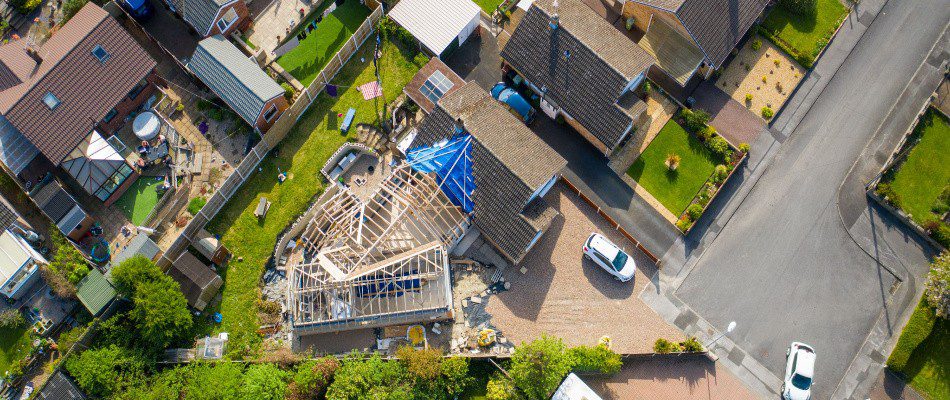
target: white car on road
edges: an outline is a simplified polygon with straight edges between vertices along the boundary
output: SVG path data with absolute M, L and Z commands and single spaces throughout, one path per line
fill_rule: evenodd
M 782 398 L 788 400 L 807 400 L 811 399 L 811 388 L 813 384 L 813 378 L 816 355 L 812 347 L 803 343 L 797 342 L 793 342 L 787 351 L 786 369 L 782 391 Z
M 596 233 L 592 233 L 585 243 L 583 249 L 584 257 L 592 261 L 607 271 L 620 281 L 625 282 L 633 279 L 636 270 L 636 266 L 632 257 L 602 235 Z

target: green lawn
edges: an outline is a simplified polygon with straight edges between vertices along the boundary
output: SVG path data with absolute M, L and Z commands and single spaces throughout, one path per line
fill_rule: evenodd
M 293 130 L 261 164 L 262 171 L 255 174 L 238 192 L 209 225 L 209 230 L 222 235 L 223 242 L 234 254 L 227 271 L 223 275 L 225 283 L 222 289 L 223 299 L 220 308 L 224 322 L 214 330 L 230 332 L 229 350 L 239 351 L 243 348 L 253 349 L 260 340 L 256 332 L 258 325 L 255 305 L 258 295 L 258 283 L 266 262 L 271 255 L 278 235 L 305 210 L 313 199 L 323 190 L 324 182 L 319 170 L 336 149 L 347 140 L 355 140 L 355 128 L 344 134 L 338 129 L 342 119 L 338 114 L 345 114 L 350 107 L 357 109 L 353 126 L 359 123 L 376 123 L 378 110 L 374 100 L 365 101 L 355 87 L 374 80 L 372 61 L 373 41 L 368 41 L 333 80 L 334 84 L 340 85 L 340 97 L 335 99 L 323 93 L 303 116 Z M 420 54 L 411 59 L 390 43 L 385 43 L 380 64 L 384 93 L 390 101 L 409 81 L 428 59 Z M 264 220 L 260 223 L 253 213 L 260 196 L 267 197 L 273 204 Z M 282 184 L 277 184 L 278 167 L 289 174 L 289 179 Z
M 931 108 L 921 120 L 909 140 L 920 139 L 893 177 L 890 185 L 899 196 L 898 203 L 903 210 L 911 214 L 917 223 L 922 224 L 927 220 L 935 218 L 930 209 L 937 203 L 938 197 L 946 185 L 950 183 L 950 124 L 944 116 Z
M 164 180 L 159 180 L 152 176 L 142 176 L 137 179 L 121 197 L 114 203 L 133 224 L 137 225 L 141 225 L 150 212 L 154 209 L 160 197 L 156 189 Z
M 950 344 L 950 321 L 936 317 L 932 308 L 927 305 L 926 300 L 922 300 L 908 322 L 887 362 L 889 368 L 902 374 L 913 387 L 924 396 L 933 399 L 950 399 Z
M 490 16 L 504 0 L 474 0 L 475 3 L 484 11 Z
M 310 33 L 297 47 L 277 59 L 277 63 L 302 83 L 305 87 L 310 85 L 328 62 L 339 50 L 358 28 L 370 13 L 370 9 L 356 1 L 347 1 L 320 22 L 317 28 Z M 327 0 L 318 10 L 312 14 L 312 19 L 333 3 Z
M 678 216 L 685 210 L 697 193 L 713 172 L 717 162 L 713 154 L 694 136 L 688 133 L 675 120 L 670 120 L 661 130 L 646 149 L 628 170 L 627 174 L 641 185 L 671 212 Z M 669 154 L 675 154 L 681 156 L 681 161 L 676 171 L 670 171 L 664 163 Z
M 30 327 L 27 325 L 21 328 L 10 330 L 5 329 L 0 332 L 0 377 L 9 370 L 12 365 L 28 355 L 31 347 L 30 334 Z
M 773 40 L 776 36 L 779 39 L 776 44 L 787 52 L 797 54 L 789 54 L 806 68 L 811 68 L 813 62 L 848 13 L 848 9 L 838 0 L 817 0 L 817 14 L 813 17 L 805 17 L 792 12 L 781 6 L 774 7 L 764 20 L 761 26 Z

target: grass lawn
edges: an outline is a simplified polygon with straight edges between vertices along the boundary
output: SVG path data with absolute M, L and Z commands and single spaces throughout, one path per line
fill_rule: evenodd
M 931 108 L 920 121 L 910 140 L 920 139 L 893 177 L 891 185 L 899 197 L 897 202 L 904 211 L 911 214 L 917 223 L 922 224 L 927 220 L 935 218 L 931 211 L 944 187 L 950 183 L 950 124 L 944 116 Z
M 897 372 L 901 373 L 914 388 L 923 395 L 931 399 L 950 399 L 950 339 L 950 321 L 936 317 L 933 310 L 923 299 L 908 322 L 887 362 L 888 367 Z
M 356 1 L 347 1 L 320 22 L 317 28 L 313 31 L 294 49 L 280 57 L 276 60 L 279 65 L 289 72 L 306 87 L 310 85 L 325 66 L 330 58 L 333 57 L 358 28 L 370 13 L 370 9 Z M 333 2 L 326 1 L 312 16 L 316 16 Z
M 118 200 L 114 203 L 133 224 L 138 225 L 142 224 L 147 216 L 155 207 L 160 197 L 155 188 L 164 181 L 151 176 L 140 176 Z
M 789 46 L 784 46 L 783 43 L 775 43 L 790 53 L 799 53 L 790 55 L 806 68 L 810 68 L 815 58 L 833 34 L 848 13 L 848 9 L 838 0 L 817 0 L 817 14 L 813 17 L 804 17 L 792 12 L 781 6 L 774 7 L 762 24 L 763 29 Z
M 713 172 L 717 163 L 714 155 L 694 136 L 688 133 L 675 120 L 670 120 L 661 130 L 646 149 L 628 170 L 627 174 L 641 185 L 671 212 L 678 216 L 685 210 L 697 193 Z M 681 161 L 676 171 L 670 171 L 664 163 L 669 154 L 675 154 L 681 156 Z
M 504 0 L 474 0 L 475 3 L 484 11 L 490 16 Z
M 325 183 L 319 169 L 340 145 L 349 140 L 355 140 L 355 128 L 344 134 L 338 130 L 342 118 L 338 117 L 352 107 L 357 110 L 353 126 L 359 123 L 376 123 L 378 111 L 375 100 L 365 101 L 355 87 L 374 80 L 372 57 L 374 42 L 369 40 L 341 71 L 333 81 L 341 90 L 339 98 L 332 98 L 323 93 L 302 117 L 289 135 L 269 155 L 259 166 L 263 169 L 250 178 L 209 225 L 208 230 L 222 235 L 223 243 L 235 254 L 223 276 L 224 280 L 220 310 L 224 322 L 214 330 L 230 332 L 229 350 L 239 351 L 243 348 L 254 349 L 261 338 L 256 333 L 258 326 L 255 303 L 258 297 L 258 284 L 266 262 L 271 255 L 278 235 L 308 207 L 310 203 L 323 189 Z M 427 61 L 426 56 L 418 55 L 411 59 L 391 43 L 385 42 L 380 65 L 384 94 L 391 101 Z M 267 197 L 273 204 L 262 223 L 252 214 L 261 196 Z M 282 184 L 277 183 L 278 168 L 288 173 L 289 179 Z M 362 56 L 367 62 L 359 62 Z M 243 262 L 236 261 L 243 256 Z
M 12 365 L 22 359 L 29 353 L 31 345 L 30 336 L 30 326 L 26 325 L 24 327 L 11 330 L 5 330 L 0 331 L 0 376 L 9 370 Z

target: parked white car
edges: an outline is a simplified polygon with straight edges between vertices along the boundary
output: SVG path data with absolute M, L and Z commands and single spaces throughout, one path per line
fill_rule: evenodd
M 584 257 L 598 265 L 619 280 L 625 282 L 633 279 L 636 269 L 635 261 L 624 251 L 602 235 L 596 233 L 592 233 L 585 243 L 583 249 Z
M 787 351 L 786 356 L 786 369 L 782 391 L 783 399 L 790 400 L 807 400 L 811 399 L 811 388 L 813 384 L 814 367 L 816 359 L 816 355 L 812 347 L 803 343 L 797 342 L 793 342 Z

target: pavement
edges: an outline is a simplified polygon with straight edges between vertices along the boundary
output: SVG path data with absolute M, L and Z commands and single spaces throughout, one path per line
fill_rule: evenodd
M 909 127 L 943 77 L 948 41 L 943 37 L 950 15 L 950 8 L 938 0 L 908 2 L 863 0 L 769 129 L 760 133 L 739 179 L 731 182 L 689 236 L 678 241 L 664 253 L 659 292 L 649 287 L 640 295 L 668 320 L 690 334 L 709 338 L 733 320 L 739 327 L 713 347 L 721 362 L 761 396 L 772 396 L 780 390 L 786 346 L 796 339 L 813 345 L 819 355 L 814 392 L 817 398 L 867 398 L 903 325 L 915 306 L 933 249 L 906 226 L 867 202 L 863 185 L 880 169 L 888 152 Z

